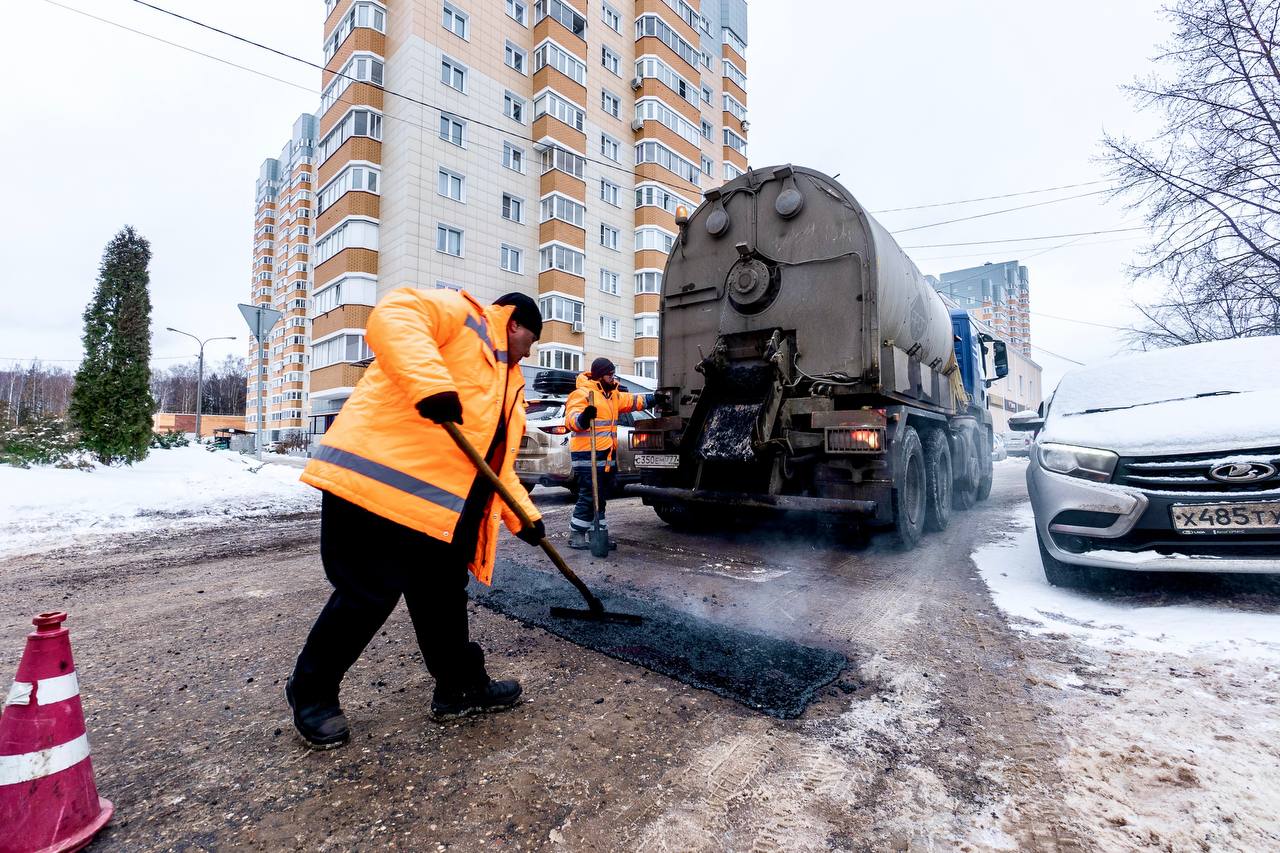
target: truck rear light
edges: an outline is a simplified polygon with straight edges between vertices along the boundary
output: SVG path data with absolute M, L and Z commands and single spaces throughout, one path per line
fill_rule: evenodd
M 633 430 L 631 434 L 630 445 L 632 449 L 641 450 L 660 450 L 664 449 L 664 433 L 655 431 L 645 431 Z
M 882 430 L 876 428 L 858 427 L 828 427 L 825 431 L 825 450 L 829 453 L 878 453 L 884 448 L 884 435 Z
M 538 427 L 542 432 L 553 435 L 563 435 L 568 432 L 568 428 L 563 425 L 556 425 L 554 426 L 550 426 Z

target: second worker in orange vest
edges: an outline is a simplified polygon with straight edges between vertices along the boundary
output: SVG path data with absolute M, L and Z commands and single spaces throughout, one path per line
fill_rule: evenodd
M 487 585 L 491 580 L 500 518 L 523 540 L 536 546 L 545 534 L 539 512 L 515 477 L 513 464 L 525 429 L 524 382 L 518 364 L 541 334 L 542 319 L 535 301 L 515 292 L 488 306 L 461 292 L 400 288 L 383 298 L 369 316 L 365 339 L 376 357 L 313 452 L 301 480 L 323 490 L 320 555 L 334 591 L 307 638 L 285 690 L 297 730 L 311 746 L 328 747 L 346 743 L 350 731 L 338 701 L 340 681 L 404 596 L 426 666 L 436 681 L 431 708 L 437 719 L 513 706 L 522 694 L 519 682 L 491 680 L 485 669 L 483 650 L 469 639 L 466 608 L 468 572 Z M 440 424 L 451 422 L 480 451 L 535 524 L 525 529 Z

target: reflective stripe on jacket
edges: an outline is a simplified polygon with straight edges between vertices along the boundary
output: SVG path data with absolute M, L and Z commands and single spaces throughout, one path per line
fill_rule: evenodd
M 501 479 L 533 521 L 541 516 L 514 474 L 514 461 L 525 430 L 524 381 L 518 365 L 508 363 L 506 333 L 513 307 L 482 305 L 467 294 L 453 291 L 400 288 L 388 294 L 370 313 L 365 338 L 375 358 L 312 455 L 300 479 L 335 494 L 381 516 L 441 540 L 451 543 L 466 498 L 479 473 L 441 426 L 418 415 L 416 402 L 440 392 L 457 391 L 463 407 L 462 434 L 483 454 L 488 449 L 505 408 L 506 430 L 503 459 L 495 466 Z M 500 518 L 514 534 L 521 527 L 518 519 L 496 494 L 487 505 L 469 570 L 483 583 L 491 582 Z
M 605 470 L 615 467 L 614 458 L 617 442 L 617 422 L 621 414 L 652 407 L 652 394 L 635 394 L 615 389 L 607 395 L 600 383 L 584 372 L 578 376 L 576 389 L 567 399 L 565 425 L 570 432 L 569 447 L 573 466 L 590 468 L 590 453 L 593 441 L 597 455 L 597 466 Z M 597 410 L 594 432 L 591 423 L 582 419 L 581 415 L 588 405 L 589 395 Z

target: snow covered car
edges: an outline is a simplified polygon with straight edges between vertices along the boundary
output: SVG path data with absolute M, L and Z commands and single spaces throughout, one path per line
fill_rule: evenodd
M 1008 458 L 1006 444 L 1001 434 L 993 434 L 992 455 L 992 461 L 1003 461 Z
M 1021 413 L 1010 418 L 1011 428 L 1036 432 L 1026 476 L 1045 575 L 1054 586 L 1087 583 L 1099 569 L 1212 572 L 1280 573 L 1280 383 L 1275 372 L 1280 362 L 1280 335 L 1191 345 L 1121 358 L 1067 372 L 1041 413 Z
M 1027 432 L 1009 431 L 1002 436 L 1007 454 L 1011 456 L 1018 456 L 1025 457 L 1030 455 L 1031 437 Z M 1022 412 L 1010 417 L 1016 417 L 1020 415 L 1025 418 L 1028 413 Z M 1036 415 L 1034 411 L 1028 414 Z
M 515 473 L 528 490 L 537 485 L 565 487 L 576 493 L 578 483 L 572 471 L 568 446 L 568 431 L 564 424 L 565 401 L 575 385 L 571 384 L 563 396 L 556 400 L 554 394 L 541 394 L 541 403 L 536 411 L 530 406 L 525 435 L 515 462 Z M 630 434 L 634 420 L 650 417 L 647 412 L 623 413 L 618 420 L 618 486 L 638 480 L 638 472 L 634 463 L 634 454 L 630 446 Z M 652 392 L 651 381 L 630 375 L 618 375 L 620 387 L 624 390 L 636 393 Z M 571 381 L 576 384 L 577 374 L 569 374 Z

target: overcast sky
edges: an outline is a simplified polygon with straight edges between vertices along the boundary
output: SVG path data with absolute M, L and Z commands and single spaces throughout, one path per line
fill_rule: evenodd
M 10 166 L 0 226 L 5 264 L 0 360 L 40 357 L 72 367 L 80 355 L 80 315 L 90 297 L 102 248 L 119 228 L 130 223 L 152 242 L 153 349 L 159 365 L 191 356 L 191 342 L 163 330 L 170 325 L 205 337 L 230 334 L 241 340 L 211 344 L 206 357 L 245 352 L 245 329 L 234 304 L 248 298 L 254 183 L 261 160 L 277 154 L 297 114 L 316 107 L 319 72 L 169 18 L 127 0 L 57 0 L 66 5 L 288 81 L 273 81 L 78 14 L 45 0 L 23 3 L 24 31 L 52 37 L 11 41 L 10 83 L 2 97 L 9 120 L 0 125 L 0 155 Z M 1169 31 L 1155 1 L 1081 0 L 1068 6 L 1011 0 L 919 0 L 900 8 L 858 0 L 752 0 L 748 59 L 752 165 L 794 162 L 836 175 L 872 211 L 1099 181 L 1106 174 L 1096 162 L 1102 131 L 1149 134 L 1154 118 L 1137 114 L 1118 86 L 1151 70 L 1150 59 Z M 989 202 L 877 214 L 926 274 L 1016 258 L 1030 267 L 1033 342 L 1049 388 L 1071 363 L 1102 360 L 1124 349 L 1121 333 L 1056 317 L 1122 327 L 1132 320 L 1133 289 L 1123 270 L 1142 243 L 1142 232 L 1056 239 L 951 247 L 944 244 L 1096 231 L 1141 224 L 1141 218 L 1098 195 L 904 234 L 909 227 L 1090 192 L 1102 184 Z M 155 0 L 163 6 L 319 62 L 323 12 L 322 0 Z

